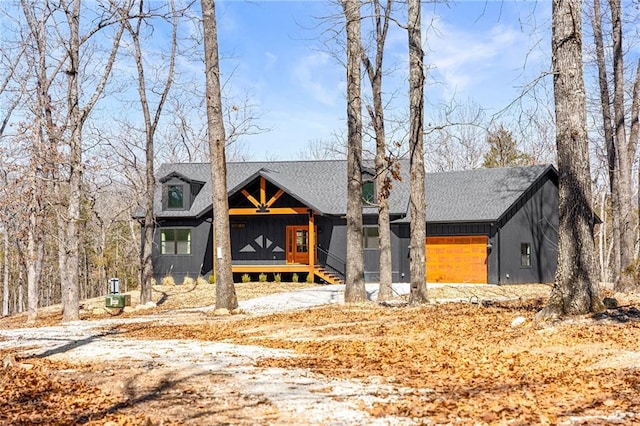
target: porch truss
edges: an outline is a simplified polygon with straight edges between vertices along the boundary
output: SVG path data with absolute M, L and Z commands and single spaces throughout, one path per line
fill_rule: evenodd
M 250 191 L 249 184 L 245 185 L 239 192 L 252 207 L 229 207 L 229 216 L 257 216 L 284 215 L 306 215 L 308 219 L 308 255 L 306 264 L 295 264 L 275 265 L 271 264 L 257 265 L 232 265 L 232 271 L 237 273 L 266 272 L 307 272 L 311 280 L 315 279 L 316 242 L 315 215 L 314 211 L 308 207 L 288 206 L 282 202 L 286 192 L 280 188 L 275 189 L 273 184 L 268 188 L 267 181 L 264 176 L 259 176 L 259 191 L 253 185 L 253 195 Z M 270 195 L 268 189 L 272 190 Z

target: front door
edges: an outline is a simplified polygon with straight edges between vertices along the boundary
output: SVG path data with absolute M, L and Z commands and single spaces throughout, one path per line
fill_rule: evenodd
M 308 226 L 287 226 L 286 231 L 286 257 L 287 263 L 294 263 L 309 264 L 309 249 L 308 245 L 309 239 L 308 230 Z

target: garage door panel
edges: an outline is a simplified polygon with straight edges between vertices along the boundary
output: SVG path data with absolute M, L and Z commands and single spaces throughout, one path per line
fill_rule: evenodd
M 427 281 L 434 282 L 488 283 L 487 261 L 487 236 L 454 236 L 450 237 L 427 237 L 426 244 L 426 259 Z

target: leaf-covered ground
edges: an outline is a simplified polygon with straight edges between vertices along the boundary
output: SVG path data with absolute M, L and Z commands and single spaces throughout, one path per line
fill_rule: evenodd
M 346 401 L 386 424 L 623 424 L 640 424 L 640 344 L 640 312 L 637 299 L 623 302 L 624 306 L 596 317 L 582 317 L 551 324 L 535 324 L 532 320 L 545 298 L 526 299 L 548 291 L 548 287 L 443 287 L 431 290 L 430 297 L 467 301 L 418 307 L 384 307 L 376 304 L 340 305 L 269 315 L 216 317 L 197 311 L 174 317 L 169 309 L 204 306 L 201 291 L 211 292 L 214 286 L 162 289 L 166 304 L 161 317 L 150 316 L 143 322 L 111 324 L 107 339 L 114 338 L 113 343 L 138 341 L 147 346 L 162 339 L 195 339 L 292 350 L 297 357 L 245 358 L 253 365 L 241 376 L 229 370 L 189 370 L 186 358 L 172 364 L 166 353 L 138 359 L 132 352 L 127 358 L 105 361 L 66 362 L 64 350 L 55 359 L 26 356 L 24 350 L 0 353 L 4 365 L 0 372 L 0 425 L 53 424 L 129 425 L 210 424 L 302 424 L 295 414 L 262 394 L 237 385 L 250 377 L 262 383 L 283 379 L 308 370 L 316 382 L 310 391 L 334 405 Z M 366 393 L 350 387 L 337 389 L 352 381 L 366 385 Z M 269 293 L 265 284 L 252 287 L 253 296 Z M 512 299 L 510 302 L 481 303 L 489 298 Z M 173 318 L 181 323 L 169 326 L 167 318 Z M 17 321 L 4 319 L 0 328 Z M 525 318 L 524 324 L 516 325 L 514 318 Z
M 396 390 L 389 393 L 385 402 L 363 407 L 375 416 L 394 415 L 429 423 L 544 424 L 574 423 L 579 424 L 636 424 L 640 419 L 640 374 L 637 369 L 640 365 L 640 333 L 639 310 L 627 307 L 595 319 L 586 317 L 553 325 L 538 326 L 529 321 L 522 326 L 512 327 L 512 320 L 520 315 L 530 320 L 542 304 L 538 303 L 486 306 L 451 304 L 413 308 L 383 308 L 376 305 L 340 306 L 227 322 L 188 326 L 138 328 L 128 334 L 133 337 L 188 338 L 225 341 L 296 350 L 300 357 L 288 359 L 271 359 L 261 362 L 262 366 L 310 369 L 325 376 L 380 381 L 394 385 Z

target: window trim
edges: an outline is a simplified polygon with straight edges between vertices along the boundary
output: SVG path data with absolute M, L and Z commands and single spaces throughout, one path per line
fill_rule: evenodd
M 193 252 L 192 249 L 192 228 L 186 227 L 165 227 L 160 229 L 160 255 L 165 256 L 191 256 Z M 187 253 L 179 253 L 179 242 L 187 242 Z M 188 232 L 186 240 L 178 239 L 178 231 L 186 231 Z M 174 237 L 171 241 L 166 239 L 166 232 L 173 231 L 174 233 Z M 170 243 L 173 247 L 173 250 L 171 252 L 167 252 L 167 248 Z

